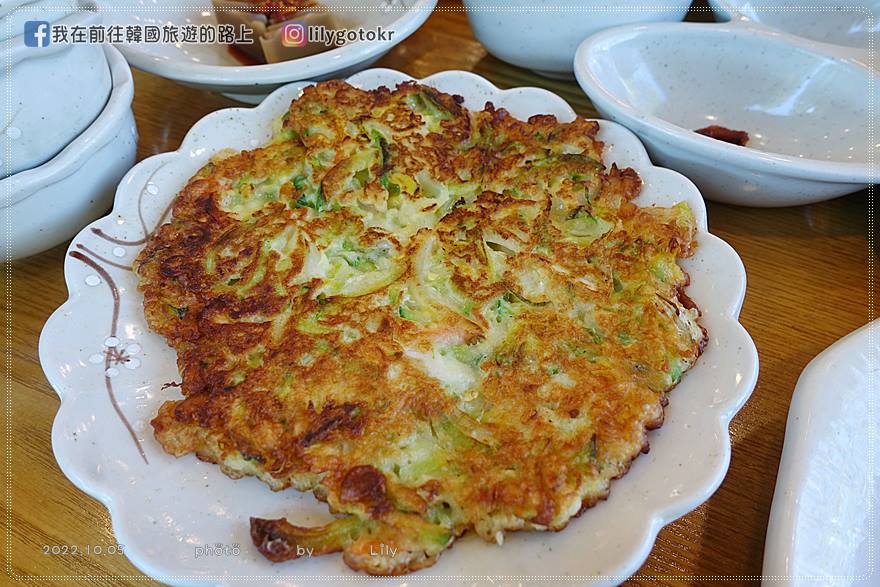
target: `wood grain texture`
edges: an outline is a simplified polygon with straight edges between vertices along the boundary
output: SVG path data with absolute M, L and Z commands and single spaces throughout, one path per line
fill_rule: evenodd
M 729 473 L 717 493 L 698 509 L 663 529 L 647 562 L 629 583 L 633 585 L 695 584 L 720 576 L 735 584 L 760 575 L 764 538 L 781 450 L 789 400 L 800 371 L 812 357 L 840 337 L 869 321 L 875 310 L 868 307 L 868 260 L 878 256 L 868 245 L 867 191 L 825 203 L 789 209 L 761 210 L 709 203 L 710 229 L 737 249 L 747 269 L 749 284 L 741 319 L 758 346 L 762 370 L 753 396 L 731 424 L 733 455 Z M 3 410 L 3 426 L 11 427 L 11 438 L 4 436 L 4 450 L 11 450 L 11 467 L 6 472 L 9 501 L 2 505 L 4 525 L 10 520 L 9 548 L 2 548 L 2 571 L 54 584 L 62 577 L 81 577 L 66 584 L 133 585 L 148 581 L 122 555 L 44 556 L 42 545 L 115 545 L 107 510 L 69 483 L 52 457 L 51 425 L 59 400 L 44 378 L 37 356 L 38 333 L 49 314 L 67 298 L 63 275 L 64 245 L 11 266 L 11 282 L 4 280 L 4 326 L 10 337 L 9 359 L 4 366 L 12 383 L 5 391 L 12 418 Z M 421 29 L 377 63 L 419 77 L 448 69 L 465 69 L 480 74 L 501 87 L 542 86 L 562 96 L 581 114 L 595 116 L 595 110 L 574 82 L 548 80 L 490 57 L 474 38 L 460 5 L 442 5 Z M 137 71 L 134 108 L 140 133 L 138 159 L 176 148 L 191 125 L 212 110 L 241 104 Z M 691 15 L 705 21 L 704 12 Z

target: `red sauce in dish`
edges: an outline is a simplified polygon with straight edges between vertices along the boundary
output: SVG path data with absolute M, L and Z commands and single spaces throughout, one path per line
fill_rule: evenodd
M 749 140 L 749 136 L 747 132 L 743 131 L 730 129 L 719 125 L 712 125 L 695 130 L 695 132 L 714 139 L 741 146 L 745 146 Z

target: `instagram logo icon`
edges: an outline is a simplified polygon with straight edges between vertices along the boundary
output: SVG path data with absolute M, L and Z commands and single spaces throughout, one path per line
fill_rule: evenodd
M 307 27 L 301 22 L 288 22 L 283 25 L 282 32 L 282 44 L 286 47 L 304 47 L 307 43 Z

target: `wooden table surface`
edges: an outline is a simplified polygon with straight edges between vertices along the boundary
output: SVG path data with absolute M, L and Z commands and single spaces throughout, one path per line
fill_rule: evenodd
M 868 247 L 868 195 L 867 191 L 821 204 L 785 209 L 755 209 L 708 203 L 710 229 L 737 249 L 748 272 L 748 290 L 740 319 L 759 347 L 761 370 L 756 390 L 730 427 L 733 454 L 729 472 L 719 490 L 706 503 L 661 531 L 649 559 L 629 584 L 638 585 L 703 582 L 714 576 L 737 582 L 760 575 L 764 541 L 790 397 L 799 374 L 809 360 L 834 341 L 869 321 L 875 314 L 868 304 L 868 266 L 878 253 Z M 4 280 L 7 305 L 4 320 L 8 343 L 6 407 L 11 407 L 11 420 L 4 419 L 5 474 L 4 524 L 3 572 L 36 579 L 48 576 L 92 576 L 96 585 L 128 585 L 147 581 L 124 556 L 45 556 L 42 544 L 115 545 L 108 513 L 102 505 L 79 491 L 64 477 L 53 456 L 49 431 L 60 401 L 43 375 L 37 356 L 38 337 L 45 319 L 68 297 L 62 276 L 66 244 L 11 266 L 11 282 Z M 448 69 L 473 70 L 501 87 L 542 86 L 562 96 L 582 115 L 597 116 L 595 111 L 576 83 L 551 81 L 493 58 L 474 38 L 466 18 L 458 5 L 435 11 L 423 27 L 376 64 L 420 77 Z M 225 98 L 136 71 L 134 109 L 140 134 L 138 159 L 177 148 L 186 130 L 204 115 L 219 108 L 240 105 Z

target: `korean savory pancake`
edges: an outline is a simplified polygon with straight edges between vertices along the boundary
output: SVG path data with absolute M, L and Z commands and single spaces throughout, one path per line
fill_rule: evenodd
M 666 395 L 698 358 L 707 340 L 697 309 L 684 291 L 689 279 L 677 262 L 694 251 L 696 222 L 688 206 L 640 207 L 632 203 L 642 184 L 634 170 L 603 166 L 598 123 L 580 118 L 565 124 L 548 115 L 520 121 L 488 102 L 482 112 L 465 109 L 461 99 L 412 82 L 367 92 L 336 80 L 307 87 L 279 123 L 273 139 L 265 147 L 215 158 L 190 180 L 175 199 L 172 220 L 155 231 L 135 263 L 148 324 L 177 351 L 182 397 L 164 403 L 152 423 L 162 448 L 176 457 L 192 453 L 219 466 L 229 477 L 257 476 L 272 488 L 313 492 L 337 517 L 324 527 L 298 527 L 283 519 L 250 519 L 251 535 L 260 552 L 273 561 L 341 551 L 348 566 L 374 574 L 401 574 L 431 565 L 465 531 L 501 545 L 506 531 L 557 530 L 608 494 L 610 481 L 624 475 L 633 459 L 648 448 L 646 431 L 662 425 Z

